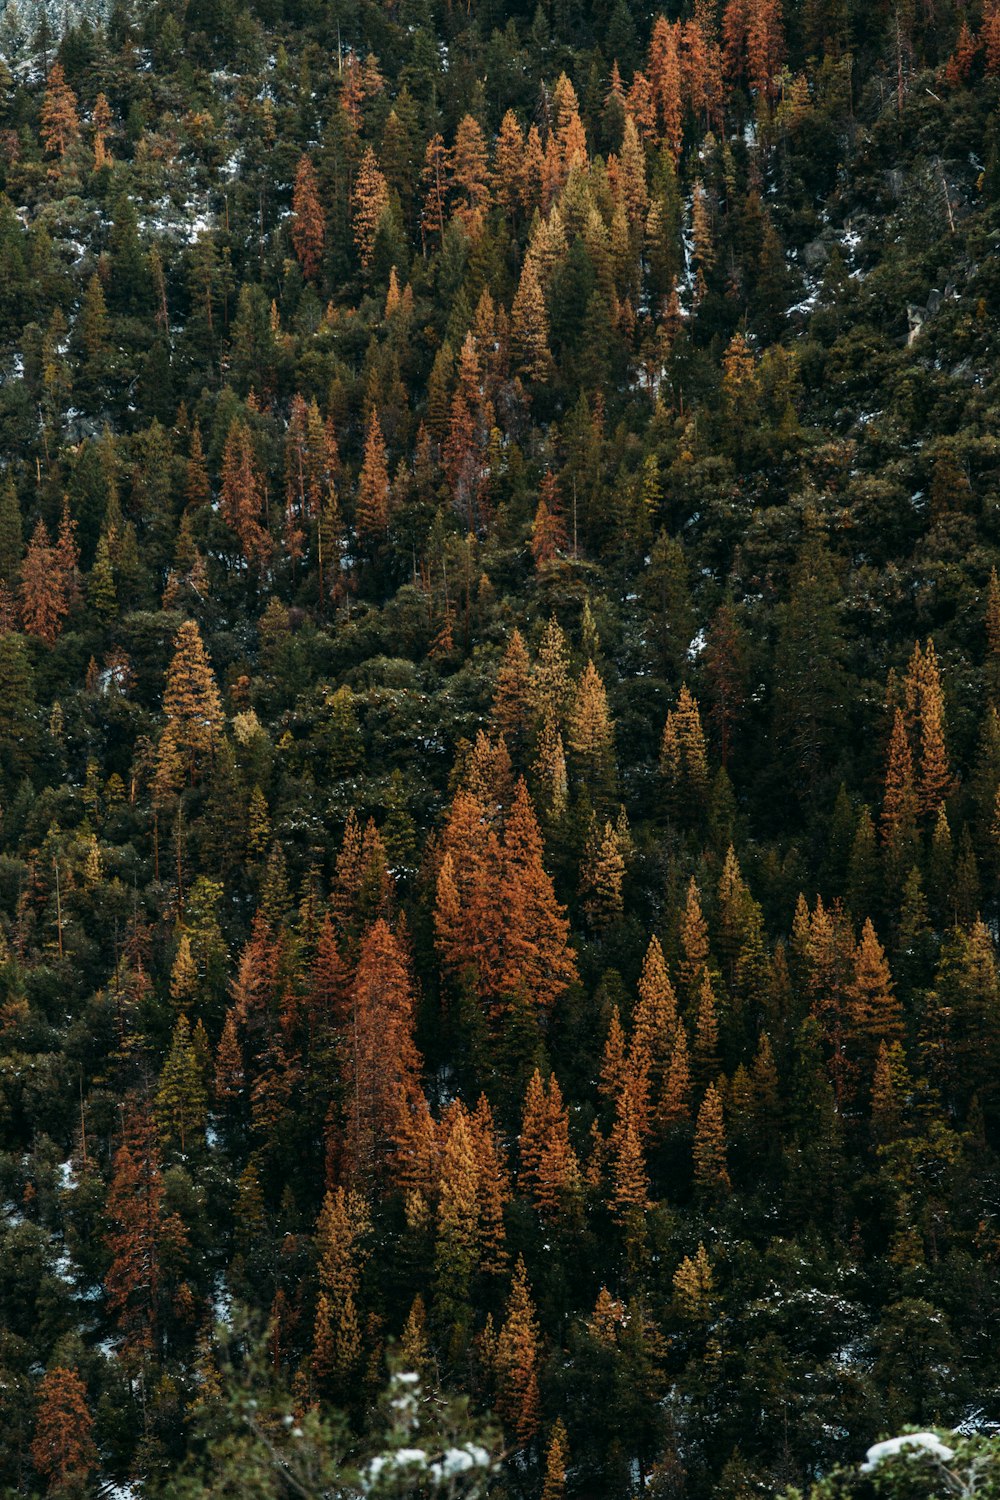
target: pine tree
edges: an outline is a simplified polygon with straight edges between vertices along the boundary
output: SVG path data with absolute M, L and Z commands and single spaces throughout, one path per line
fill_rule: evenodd
M 726 1159 L 726 1144 L 722 1100 L 713 1082 L 708 1086 L 698 1112 L 693 1148 L 694 1178 L 696 1186 L 707 1198 L 716 1198 L 727 1195 L 732 1189 Z
M 226 1016 L 215 1059 L 214 1092 L 216 1100 L 221 1103 L 225 1103 L 237 1097 L 244 1087 L 245 1079 L 242 1051 L 240 1045 L 235 1012 L 229 1009 Z
M 524 134 L 514 110 L 507 110 L 502 119 L 495 146 L 493 169 L 491 182 L 494 199 L 512 223 L 516 222 L 525 202 L 527 185 L 525 180 L 526 162 L 526 146 Z
M 209 660 L 196 622 L 188 620 L 182 624 L 174 641 L 174 654 L 167 672 L 163 700 L 166 723 L 161 742 L 160 764 L 163 768 L 176 755 L 186 767 L 191 780 L 211 761 L 223 727 L 224 719 L 221 700 Z
M 564 727 L 572 695 L 569 671 L 568 645 L 564 632 L 553 617 L 546 625 L 531 674 L 532 703 L 537 722 L 541 725 L 551 723 L 555 729 Z
M 40 119 L 40 134 L 45 149 L 51 154 L 63 157 L 79 137 L 79 118 L 77 110 L 77 96 L 67 83 L 62 65 L 57 62 L 52 66 L 43 98 Z
M 446 206 L 450 182 L 449 154 L 445 147 L 443 138 L 439 133 L 432 136 L 426 147 L 421 179 L 424 186 L 424 201 L 420 224 L 425 255 L 428 235 L 437 235 L 440 242 L 444 239 Z
M 684 911 L 681 918 L 680 933 L 681 957 L 679 967 L 679 976 L 682 989 L 689 1004 L 697 1004 L 700 997 L 703 978 L 708 966 L 710 954 L 708 928 L 702 910 L 699 890 L 693 875 L 688 886 Z
M 466 230 L 472 236 L 476 235 L 490 206 L 490 177 L 486 144 L 481 125 L 471 116 L 465 113 L 456 130 L 455 142 L 450 154 L 450 165 L 454 189 L 463 196 L 456 207 L 456 211 Z
M 109 1227 L 105 1238 L 111 1259 L 104 1281 L 108 1309 L 123 1335 L 123 1351 L 127 1357 L 141 1359 L 155 1352 L 165 1289 L 163 1254 L 168 1251 L 174 1259 L 187 1248 L 187 1232 L 177 1215 L 166 1211 L 160 1161 L 151 1122 L 140 1113 L 127 1118 L 124 1138 L 115 1155 L 105 1211 Z
M 62 628 L 63 621 L 70 608 L 57 548 L 52 545 L 48 531 L 43 520 L 39 518 L 21 566 L 20 587 L 20 610 L 25 632 L 37 637 L 50 646 L 54 644 Z
M 615 777 L 614 732 L 604 683 L 591 660 L 579 680 L 570 711 L 568 726 L 568 745 L 587 787 L 597 798 L 610 795 Z
M 248 424 L 237 416 L 230 426 L 223 453 L 219 505 L 223 518 L 237 536 L 244 558 L 249 565 L 263 567 L 271 556 L 271 539 L 263 523 L 265 518 L 265 492 L 256 457 L 252 433 Z
M 97 172 L 111 164 L 112 158 L 107 146 L 107 137 L 111 130 L 112 118 L 110 106 L 104 92 L 99 92 L 93 107 L 92 120 L 94 160 L 94 171 Z
M 856 951 L 849 1000 L 849 1012 L 854 1045 L 866 1065 L 870 1068 L 880 1042 L 892 1043 L 902 1039 L 902 1006 L 894 994 L 892 979 L 884 952 L 870 920 L 866 919 Z
M 568 1439 L 566 1429 L 561 1419 L 557 1419 L 552 1429 L 546 1456 L 545 1471 L 541 1500 L 563 1500 L 565 1489 L 569 1451 Z
M 661 15 L 654 24 L 646 73 L 658 116 L 661 136 L 676 162 L 681 152 L 683 112 L 682 108 L 680 56 L 679 52 L 680 26 L 677 22 L 671 24 Z
M 677 1001 L 658 938 L 654 935 L 650 940 L 639 981 L 639 999 L 633 1017 L 633 1045 L 643 1050 L 649 1059 L 649 1086 L 652 1096 L 658 1100 L 663 1090 L 678 1023 Z
M 386 447 L 377 409 L 372 407 L 367 422 L 363 465 L 359 476 L 355 515 L 355 528 L 360 538 L 370 544 L 382 541 L 388 528 L 390 497 Z
M 367 146 L 362 157 L 355 180 L 352 195 L 352 219 L 354 239 L 363 271 L 368 271 L 374 256 L 375 244 L 380 222 L 389 205 L 388 187 L 372 146 Z
M 672 1283 L 675 1309 L 682 1318 L 693 1321 L 704 1321 L 709 1317 L 713 1298 L 713 1280 L 709 1258 L 704 1244 L 700 1242 L 695 1257 L 685 1257 L 674 1274 Z
M 661 741 L 660 754 L 660 770 L 670 791 L 672 806 L 679 812 L 685 807 L 704 805 L 708 789 L 708 770 L 706 746 L 698 701 L 690 693 L 686 685 L 682 683 L 676 708 L 668 713 Z
M 493 1114 L 485 1095 L 481 1096 L 471 1120 L 472 1139 L 478 1184 L 480 1267 L 488 1274 L 501 1274 L 507 1269 L 506 1232 L 503 1210 L 512 1197 L 504 1149 L 494 1122 Z
M 443 1326 L 451 1331 L 451 1349 L 456 1351 L 471 1315 L 470 1298 L 472 1280 L 478 1260 L 479 1225 L 478 1172 L 472 1137 L 465 1109 L 458 1105 L 452 1112 L 442 1155 L 434 1257 L 435 1300 Z
M 993 566 L 987 586 L 985 620 L 986 650 L 984 664 L 984 677 L 990 702 L 995 708 L 1000 707 L 1000 580 Z M 6 532 L 2 520 L 4 502 L 0 499 L 0 537 Z M 1000 19 L 1000 5 L 995 13 Z M 4 570 L 0 564 L 0 574 Z
M 361 1270 L 367 1257 L 366 1239 L 371 1229 L 371 1219 L 365 1199 L 356 1192 L 340 1187 L 326 1194 L 316 1227 L 317 1276 L 320 1288 L 314 1329 L 313 1370 L 321 1379 L 333 1379 L 338 1390 L 346 1392 L 346 1382 L 357 1369 L 361 1353 L 361 1340 L 358 1309 Z
M 627 1050 L 625 1033 L 622 1026 L 618 1005 L 613 1005 L 601 1063 L 598 1088 L 603 1097 L 613 1103 L 620 1095 L 625 1086 L 627 1071 Z
M 898 880 L 901 872 L 911 864 L 915 846 L 917 802 L 914 780 L 913 763 L 903 712 L 898 706 L 895 711 L 888 753 L 881 823 L 882 835 L 891 864 Z
M 9 474 L 0 488 L 0 579 L 10 590 L 16 586 L 24 549 L 21 514 L 17 491 Z
M 675 1029 L 669 1064 L 663 1084 L 662 1094 L 656 1103 L 655 1116 L 657 1128 L 663 1132 L 690 1120 L 691 1076 L 686 1032 L 682 1025 L 678 1025 Z
M 504 739 L 513 757 L 524 748 L 529 730 L 532 704 L 530 658 L 520 631 L 515 628 L 511 634 L 497 676 L 491 711 L 491 725 Z
M 549 379 L 553 368 L 549 344 L 549 323 L 544 299 L 532 259 L 527 258 L 524 263 L 516 295 L 511 310 L 511 348 L 516 366 L 530 381 L 543 384 Z
M 383 919 L 376 920 L 363 937 L 350 998 L 351 1012 L 342 1042 L 341 1070 L 345 1094 L 343 1151 L 345 1174 L 350 1182 L 362 1188 L 383 1178 L 395 1139 L 405 1131 L 407 1119 L 420 1096 L 419 1079 L 421 1061 L 413 1039 L 413 1007 L 412 988 L 404 950 Z
M 646 1130 L 645 1111 L 637 1105 L 632 1086 L 633 1080 L 629 1075 L 616 1101 L 615 1120 L 610 1139 L 611 1157 L 611 1209 L 619 1222 L 627 1222 L 636 1214 L 645 1212 L 650 1208 L 649 1181 L 642 1142 Z
M 48 1369 L 39 1383 L 34 1437 L 31 1446 L 31 1457 L 35 1467 L 48 1483 L 51 1493 L 82 1493 L 98 1460 L 98 1453 L 93 1437 L 94 1420 L 88 1405 L 86 1387 L 77 1370 L 57 1365 Z
M 581 867 L 580 890 L 583 897 L 582 908 L 594 931 L 603 932 L 623 913 L 626 863 L 619 834 L 610 821 L 606 820 L 603 828 L 595 821 L 585 849 Z
M 536 1434 L 540 1424 L 540 1400 L 537 1375 L 538 1359 L 538 1327 L 523 1258 L 518 1257 L 506 1310 L 506 1318 L 497 1339 L 498 1411 L 519 1446 L 526 1446 Z
M 928 639 L 925 650 L 919 661 L 918 676 L 915 684 L 917 704 L 920 747 L 920 757 L 917 793 L 919 811 L 924 818 L 933 819 L 952 790 L 952 781 L 945 742 L 945 714 L 943 694 L 933 641 Z
M 519 1184 L 528 1190 L 539 1212 L 544 1218 L 555 1219 L 565 1216 L 579 1188 L 579 1162 L 569 1140 L 568 1116 L 556 1078 L 552 1074 L 546 1089 L 536 1068 L 527 1086 L 520 1139 L 520 1164 Z
M 188 1143 L 205 1126 L 207 1102 L 202 1070 L 192 1041 L 190 1025 L 186 1016 L 182 1013 L 176 1024 L 169 1053 L 164 1063 L 156 1096 L 155 1116 L 162 1140 L 167 1143 L 177 1140 L 182 1154 L 186 1151 Z
M 291 233 L 293 245 L 306 280 L 316 280 L 322 265 L 325 237 L 325 218 L 319 197 L 315 171 L 308 156 L 302 155 L 297 166 L 292 202 L 293 222 Z
M 703 967 L 701 982 L 697 997 L 693 1050 L 692 1056 L 694 1081 L 701 1086 L 707 1085 L 717 1074 L 719 1069 L 717 1008 L 712 984 L 707 969 Z
M 747 0 L 746 54 L 749 77 L 759 97 L 771 106 L 777 97 L 782 62 L 784 58 L 784 37 L 781 12 L 781 0 Z

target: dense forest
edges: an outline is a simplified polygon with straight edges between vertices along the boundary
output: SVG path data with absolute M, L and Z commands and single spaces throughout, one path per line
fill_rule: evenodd
M 136 0 L 80 9 L 8 2 L 0 26 L 0 1493 L 108 1497 L 492 1495 L 509 1500 L 745 1500 L 787 1491 L 852 1495 L 992 1492 L 979 1469 L 1000 1412 L 1000 2 L 974 0 L 685 0 L 656 15 L 629 0 L 382 0 Z M 914 1425 L 960 1435 L 917 1444 L 859 1472 L 866 1447 Z

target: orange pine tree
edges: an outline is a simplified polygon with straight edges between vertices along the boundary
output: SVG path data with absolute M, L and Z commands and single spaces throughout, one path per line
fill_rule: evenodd
M 166 724 L 161 741 L 159 767 L 164 773 L 178 761 L 186 768 L 190 780 L 211 761 L 224 724 L 222 704 L 215 677 L 196 622 L 189 619 L 182 624 L 174 641 L 174 653 L 167 671 L 163 702 Z
M 628 1220 L 633 1214 L 645 1212 L 650 1207 L 649 1182 L 642 1141 L 646 1132 L 643 1107 L 637 1105 L 631 1078 L 627 1078 L 624 1087 L 616 1100 L 615 1119 L 610 1138 L 611 1160 L 611 1206 L 613 1214 L 621 1222 Z
M 707 1088 L 698 1113 L 693 1149 L 694 1177 L 696 1186 L 706 1197 L 715 1198 L 727 1195 L 732 1190 L 726 1158 L 726 1144 L 722 1100 L 714 1083 Z
M 238 538 L 244 559 L 250 565 L 264 566 L 271 556 L 271 540 L 264 523 L 266 511 L 265 492 L 256 457 L 252 432 L 247 422 L 236 416 L 230 425 L 223 453 L 220 494 L 220 511 L 223 518 Z
M 661 1094 L 655 1108 L 655 1121 L 657 1129 L 662 1132 L 690 1120 L 691 1076 L 686 1032 L 682 1025 L 678 1025 L 675 1030 L 670 1059 Z
M 454 188 L 461 196 L 456 206 L 456 212 L 467 232 L 473 235 L 477 233 L 491 204 L 490 177 L 486 142 L 481 126 L 471 115 L 465 114 L 457 127 L 455 141 L 450 154 L 450 166 Z
M 854 971 L 849 994 L 849 1015 L 854 1046 L 865 1066 L 871 1068 L 880 1042 L 892 1043 L 901 1041 L 903 1033 L 902 1005 L 894 991 L 893 982 L 885 954 L 870 920 L 866 919 L 854 958 Z
M 395 1139 L 405 1132 L 408 1117 L 422 1097 L 419 1082 L 421 1060 L 413 1039 L 413 995 L 407 960 L 401 944 L 383 919 L 376 920 L 364 936 L 351 993 L 351 1011 L 342 1041 L 342 1076 L 345 1094 L 343 1156 L 345 1178 L 361 1186 L 381 1180 Z
M 513 110 L 508 110 L 502 119 L 495 147 L 493 169 L 491 181 L 494 199 L 511 221 L 516 221 L 525 199 L 526 146 L 524 133 Z
M 421 233 L 425 254 L 428 236 L 434 234 L 440 240 L 444 234 L 447 197 L 450 186 L 449 154 L 441 134 L 435 134 L 427 144 L 422 172 L 422 180 L 424 187 L 424 199 L 421 217 Z
M 516 366 L 531 381 L 542 383 L 548 379 L 552 370 L 552 358 L 549 348 L 549 321 L 544 298 L 533 261 L 529 257 L 524 263 L 517 291 L 511 311 L 511 348 Z
M 524 744 L 529 729 L 531 713 L 531 669 L 530 658 L 520 631 L 515 627 L 509 640 L 498 672 L 491 710 L 491 724 L 502 736 L 511 751 L 519 750 Z
M 546 1087 L 537 1068 L 527 1084 L 519 1146 L 520 1150 L 519 1184 L 529 1192 L 539 1213 L 552 1220 L 565 1215 L 580 1185 L 579 1163 L 569 1139 L 568 1115 L 556 1077 L 552 1074 Z
M 679 47 L 680 35 L 680 23 L 669 23 L 662 14 L 655 22 L 650 44 L 647 72 L 652 97 L 658 116 L 661 138 L 666 144 L 675 160 L 679 158 L 682 141 L 683 110 L 681 91 L 681 72 Z
M 90 1474 L 99 1459 L 93 1436 L 93 1418 L 88 1405 L 86 1387 L 77 1370 L 55 1365 L 45 1372 L 38 1386 L 35 1431 L 31 1449 L 32 1461 L 53 1492 L 84 1492 Z
M 498 1411 L 519 1446 L 525 1446 L 537 1433 L 540 1423 L 540 1401 L 537 1376 L 539 1352 L 538 1325 L 523 1258 L 519 1257 L 516 1265 L 504 1323 L 497 1339 L 496 1363 L 498 1376 Z
M 59 635 L 63 621 L 69 610 L 69 605 L 58 548 L 53 546 L 44 521 L 39 518 L 21 566 L 19 590 L 20 614 L 25 631 L 52 646 Z
M 501 1275 L 507 1268 L 506 1236 L 504 1208 L 511 1198 L 511 1190 L 504 1150 L 494 1120 L 493 1114 L 485 1095 L 481 1096 L 470 1121 L 473 1149 L 478 1180 L 480 1260 L 483 1271 Z
M 372 146 L 367 146 L 364 152 L 355 181 L 352 196 L 353 231 L 355 243 L 363 271 L 368 269 L 372 262 L 379 225 L 383 214 L 389 206 L 388 186 Z
M 355 528 L 360 538 L 370 544 L 383 539 L 388 529 L 390 501 L 389 479 L 386 447 L 377 409 L 373 406 L 368 415 L 363 463 L 359 476 L 355 515 Z
M 545 1474 L 541 1500 L 563 1500 L 569 1455 L 568 1437 L 563 1421 L 559 1418 L 553 1426 L 546 1457 Z
M 42 142 L 49 153 L 63 157 L 78 138 L 80 129 L 76 95 L 66 81 L 62 65 L 57 62 L 53 66 L 49 74 L 40 114 L 40 130 Z
M 108 1310 L 116 1321 L 123 1338 L 123 1354 L 141 1360 L 156 1351 L 164 1290 L 163 1252 L 169 1252 L 175 1258 L 187 1248 L 187 1233 L 178 1216 L 165 1210 L 160 1158 L 153 1124 L 149 1117 L 136 1111 L 126 1121 L 123 1140 L 115 1155 L 105 1211 L 109 1227 L 105 1239 L 111 1260 L 104 1281 Z
M 292 202 L 293 220 L 291 232 L 293 246 L 304 276 L 308 280 L 314 280 L 321 269 L 325 238 L 325 218 L 319 197 L 316 175 L 309 157 L 303 154 L 297 166 Z
M 104 93 L 100 92 L 96 97 L 92 117 L 94 162 L 95 172 L 110 164 L 112 159 L 106 143 L 112 122 L 112 116 L 109 103 Z

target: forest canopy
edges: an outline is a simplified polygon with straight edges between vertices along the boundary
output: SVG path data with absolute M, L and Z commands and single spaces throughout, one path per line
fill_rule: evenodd
M 1000 969 L 1000 7 L 995 0 L 680 0 L 656 15 L 628 0 L 472 0 L 8 1 L 0 23 L 0 1487 L 5 1496 L 404 1495 L 550 1500 L 993 1493 L 1000 1404 Z M 930 1438 L 866 1469 L 864 1452 L 911 1429 Z

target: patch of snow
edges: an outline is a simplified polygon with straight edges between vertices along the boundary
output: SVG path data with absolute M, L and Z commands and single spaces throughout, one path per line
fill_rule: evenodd
M 896 1456 L 918 1457 L 925 1453 L 944 1463 L 954 1458 L 954 1450 L 945 1445 L 934 1433 L 921 1432 L 912 1434 L 907 1434 L 875 1444 L 867 1450 L 866 1460 L 861 1466 L 862 1472 L 872 1472 L 882 1463 Z
M 213 1317 L 216 1323 L 221 1325 L 227 1329 L 231 1329 L 233 1325 L 232 1308 L 232 1296 L 227 1287 L 222 1273 L 218 1273 L 215 1279 L 212 1298 Z

